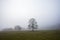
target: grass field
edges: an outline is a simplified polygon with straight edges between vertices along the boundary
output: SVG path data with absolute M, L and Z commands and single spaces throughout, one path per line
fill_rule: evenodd
M 60 40 L 60 31 L 54 31 L 50 30 L 52 31 L 34 31 L 36 32 L 28 31 L 24 31 L 26 32 L 21 31 L 19 32 L 20 31 L 16 32 L 12 32 L 14 31 L 10 32 L 0 32 L 0 40 Z

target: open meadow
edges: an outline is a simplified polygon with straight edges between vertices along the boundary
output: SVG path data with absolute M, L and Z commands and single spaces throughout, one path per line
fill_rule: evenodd
M 29 31 L 16 31 L 4 32 L 0 32 L 0 40 L 60 40 L 60 31 L 54 31 L 50 30 L 48 31 L 44 30 L 42 31 L 33 31 L 35 32 Z

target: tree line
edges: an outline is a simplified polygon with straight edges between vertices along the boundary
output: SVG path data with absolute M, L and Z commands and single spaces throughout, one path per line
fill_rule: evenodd
M 31 18 L 28 22 L 28 29 L 32 30 L 30 31 L 35 31 L 35 29 L 38 29 L 37 21 L 33 18 Z M 17 25 L 16 25 L 14 29 L 16 30 L 14 31 L 19 31 L 23 28 L 21 26 Z M 8 29 L 3 29 L 6 30 L 13 30 L 10 28 Z

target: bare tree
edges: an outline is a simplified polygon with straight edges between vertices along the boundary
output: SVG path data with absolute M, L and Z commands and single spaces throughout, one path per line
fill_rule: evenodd
M 36 20 L 33 18 L 32 17 L 29 21 L 28 29 L 29 28 L 30 30 L 31 28 L 33 32 L 35 28 L 36 30 L 38 26 Z

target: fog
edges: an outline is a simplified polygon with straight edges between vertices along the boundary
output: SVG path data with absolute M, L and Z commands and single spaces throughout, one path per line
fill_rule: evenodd
M 37 22 L 39 29 L 50 29 L 48 28 L 52 29 L 50 28 L 57 28 L 57 25 L 60 23 L 60 19 L 59 21 L 60 17 L 59 19 L 60 14 L 58 13 L 60 13 L 59 8 L 60 5 L 59 0 L 0 0 L 0 30 L 6 28 L 13 28 L 17 25 L 21 25 L 20 26 L 27 29 L 28 25 L 28 22 L 30 18 L 35 18 Z M 55 27 L 55 26 L 56 26 L 56 27 Z

